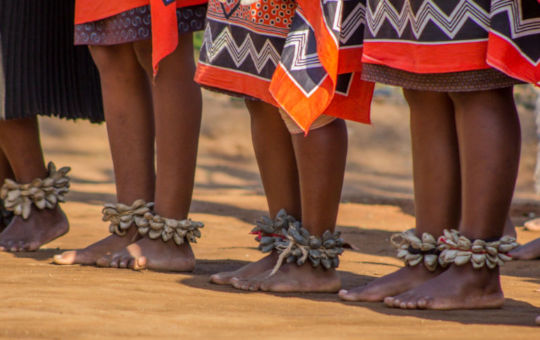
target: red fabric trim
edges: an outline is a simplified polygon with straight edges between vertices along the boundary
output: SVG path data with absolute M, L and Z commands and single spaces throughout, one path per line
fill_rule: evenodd
M 121 13 L 128 10 L 150 4 L 150 0 L 76 0 L 75 17 L 75 23 L 78 24 L 99 20 Z M 185 7 L 207 3 L 208 0 L 177 0 L 177 7 Z
M 371 82 L 361 81 L 361 72 L 354 73 L 350 90 L 347 96 L 344 96 L 339 93 L 336 93 L 330 105 L 324 113 L 325 114 L 348 120 L 356 121 L 362 123 L 371 124 L 370 113 L 375 84 Z
M 467 71 L 490 68 L 486 62 L 487 46 L 487 41 L 462 43 L 433 45 L 425 45 L 403 42 L 375 42 L 365 41 L 362 61 L 366 63 L 378 64 L 416 73 L 441 73 Z
M 260 99 L 275 106 L 278 106 L 277 102 L 272 97 L 268 89 L 270 84 L 268 81 L 246 74 L 231 71 L 203 64 L 199 62 L 197 68 L 195 76 L 195 81 L 199 84 L 237 93 Z
M 489 65 L 514 78 L 540 86 L 540 65 L 534 65 L 526 58 L 510 43 L 502 37 L 492 32 L 489 39 L 487 61 Z

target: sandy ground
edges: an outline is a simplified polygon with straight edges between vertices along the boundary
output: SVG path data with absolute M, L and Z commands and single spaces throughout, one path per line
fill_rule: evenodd
M 71 222 L 71 230 L 68 235 L 47 245 L 37 253 L 0 254 L 0 337 L 8 339 L 23 338 L 85 339 L 90 338 L 258 338 L 293 339 L 318 338 L 397 339 L 540 339 L 540 328 L 533 325 L 535 316 L 540 312 L 540 261 L 510 263 L 502 269 L 506 303 L 502 310 L 437 312 L 429 311 L 404 311 L 385 308 L 381 303 L 343 303 L 334 294 L 282 294 L 248 293 L 208 283 L 208 275 L 214 272 L 233 269 L 261 257 L 249 232 L 256 217 L 266 213 L 266 206 L 250 143 L 248 116 L 242 102 L 206 92 L 204 118 L 192 213 L 192 218 L 206 222 L 203 238 L 193 249 L 199 259 L 195 273 L 175 274 L 98 268 L 83 266 L 58 266 L 51 264 L 51 257 L 64 250 L 82 247 L 107 235 L 107 225 L 99 220 L 102 203 L 114 201 L 114 179 L 104 126 L 42 119 L 43 142 L 47 159 L 53 160 L 59 165 L 72 165 L 73 185 L 69 200 L 64 206 Z M 350 152 L 346 183 L 338 223 L 346 239 L 361 250 L 345 252 L 340 270 L 345 289 L 362 284 L 393 271 L 400 266 L 388 241 L 390 234 L 414 227 L 407 111 L 398 95 L 376 100 L 373 110 L 374 126 L 350 125 Z M 540 215 L 532 180 L 536 148 L 532 111 L 521 108 L 524 142 L 518 189 L 512 212 L 513 221 L 520 226 L 528 216 Z M 519 241 L 524 242 L 540 237 L 540 233 L 519 229 Z

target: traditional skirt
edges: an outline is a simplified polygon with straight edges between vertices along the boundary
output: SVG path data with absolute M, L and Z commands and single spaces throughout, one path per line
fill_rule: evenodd
M 85 118 L 98 123 L 103 120 L 102 100 L 98 73 L 86 47 L 73 47 L 74 0 L 41 1 L 27 0 L 0 0 L 0 119 L 15 119 L 33 117 L 37 115 L 43 115 L 74 119 Z
M 374 83 L 363 82 L 360 77 L 362 68 L 361 60 L 365 9 L 365 0 L 261 0 L 249 6 L 241 5 L 240 0 L 209 0 L 205 33 L 195 80 L 206 87 L 250 98 L 255 98 L 282 108 L 305 132 L 321 114 L 368 123 L 370 119 L 369 112 Z
M 163 58 L 174 51 L 178 44 L 178 33 L 185 33 L 201 29 L 203 20 L 200 6 L 206 4 L 207 0 L 76 0 L 76 13 L 75 22 L 77 26 L 77 43 L 105 45 L 109 44 L 130 42 L 140 40 L 152 39 L 153 52 L 152 57 L 154 73 L 157 72 L 159 63 Z
M 442 91 L 465 91 L 482 90 L 510 86 L 521 81 L 540 85 L 540 7 L 536 1 L 523 0 L 369 0 L 367 6 L 367 27 L 365 36 L 363 60 L 365 64 L 363 78 L 412 89 Z

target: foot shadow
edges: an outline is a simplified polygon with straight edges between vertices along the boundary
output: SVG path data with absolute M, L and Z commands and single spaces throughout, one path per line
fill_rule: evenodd
M 329 302 L 338 303 L 359 309 L 359 313 L 364 309 L 389 316 L 405 316 L 428 320 L 456 322 L 466 325 L 476 324 L 483 325 L 507 325 L 529 327 L 536 327 L 533 320 L 540 313 L 540 309 L 524 301 L 507 298 L 502 309 L 478 310 L 463 310 L 445 311 L 423 310 L 403 310 L 386 307 L 382 302 L 349 302 L 340 300 L 337 294 L 325 293 L 269 293 L 277 298 L 296 297 L 321 302 Z M 232 260 L 198 260 L 196 269 L 189 278 L 185 278 L 177 281 L 181 284 L 194 288 L 234 294 L 250 294 L 254 292 L 239 290 L 227 285 L 219 285 L 209 282 L 209 275 L 219 272 L 233 271 L 249 263 L 248 261 Z M 344 271 L 338 271 L 344 288 L 350 288 L 364 285 L 375 279 L 375 277 Z
M 228 293 L 237 294 L 250 294 L 251 292 L 237 289 L 229 285 L 220 285 L 211 283 L 209 279 L 210 275 L 220 272 L 225 272 L 237 270 L 241 267 L 246 265 L 251 262 L 238 260 L 197 260 L 196 268 L 191 277 L 182 279 L 178 281 L 181 284 L 194 288 Z M 307 298 L 311 300 L 331 302 L 337 298 L 337 295 L 332 293 L 272 293 L 267 293 L 279 297 L 296 297 Z M 374 278 L 369 276 L 361 275 L 345 271 L 337 271 L 343 282 L 351 283 L 366 282 Z
M 30 252 L 10 252 L 6 251 L 2 253 L 10 254 L 17 258 L 33 259 L 37 261 L 44 261 L 51 260 L 54 255 L 60 254 L 71 249 L 49 248 L 41 248 L 36 251 Z M 53 261 L 48 261 L 51 263 Z
M 540 309 L 524 301 L 522 301 L 506 298 L 503 307 L 499 309 L 469 310 L 452 310 L 448 311 L 428 310 L 404 310 L 397 308 L 386 307 L 382 302 L 356 302 L 336 301 L 346 305 L 359 308 L 365 308 L 377 313 L 392 316 L 404 316 L 435 321 L 443 321 L 456 322 L 465 325 L 502 325 L 532 327 L 537 328 L 534 321 L 536 316 L 540 313 Z

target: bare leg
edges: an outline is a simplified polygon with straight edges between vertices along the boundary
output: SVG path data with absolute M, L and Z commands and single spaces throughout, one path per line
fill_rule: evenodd
M 347 132 L 345 122 L 341 120 L 335 120 L 334 122 L 318 129 L 311 131 L 307 137 L 302 134 L 293 135 L 292 139 L 298 168 L 300 183 L 302 218 L 303 226 L 313 235 L 320 236 L 327 230 L 334 231 L 342 188 L 347 150 Z M 277 292 L 336 292 L 342 286 L 335 269 L 325 270 L 321 267 L 313 268 L 310 262 L 300 266 L 293 264 L 284 264 L 275 275 L 269 277 L 270 271 L 265 272 L 250 280 L 232 282 L 234 286 L 241 289 L 270 291 Z
M 154 170 L 154 140 L 152 102 L 148 80 L 143 68 L 138 63 L 132 44 L 124 44 L 106 47 L 92 47 L 91 52 L 100 72 L 107 127 L 115 174 L 117 195 L 118 202 L 130 205 L 137 199 L 143 199 L 148 202 L 153 201 L 155 177 Z M 136 240 L 137 236 L 136 228 L 131 228 L 126 236 L 120 237 L 113 234 L 81 250 L 69 251 L 54 257 L 55 264 L 95 264 L 98 259 L 121 249 Z
M 467 93 L 455 93 L 451 95 L 456 111 L 456 123 L 460 148 L 460 154 L 462 181 L 462 217 L 460 227 L 460 233 L 471 239 L 483 239 L 498 238 L 502 236 L 511 201 L 517 175 L 520 150 L 520 130 L 519 121 L 513 100 L 512 87 L 497 90 Z M 484 268 L 476 271 L 469 263 L 459 267 L 454 265 L 435 278 L 399 296 L 385 299 L 385 303 L 390 306 L 405 308 L 451 309 L 497 308 L 502 305 L 504 299 L 499 280 L 499 268 L 491 270 Z
M 252 139 L 256 157 L 269 209 L 270 217 L 274 217 L 283 207 L 288 213 L 298 219 L 301 215 L 299 178 L 291 137 L 279 113 L 278 109 L 271 105 L 261 102 L 246 100 L 246 104 L 251 116 L 251 123 Z M 243 280 L 256 276 L 270 269 L 275 265 L 277 258 L 276 254 L 272 253 L 258 261 L 249 264 L 235 271 L 215 274 L 211 276 L 211 282 L 218 284 L 230 284 L 232 279 Z
M 438 238 L 444 228 L 457 228 L 459 222 L 460 190 L 459 157 L 453 105 L 448 95 L 439 93 L 404 90 L 405 96 L 410 107 L 413 166 L 416 218 L 416 233 L 420 235 L 427 232 Z M 339 295 L 342 299 L 352 301 L 382 301 L 385 297 L 395 295 L 415 287 L 439 274 L 440 270 L 433 272 L 429 271 L 422 265 L 412 267 L 406 266 L 393 273 L 373 281 L 365 286 L 346 291 L 341 291 Z
M 27 183 L 36 178 L 44 178 L 48 176 L 44 163 L 39 134 L 37 118 L 27 118 L 0 122 L 0 145 L 12 168 L 16 180 L 21 183 Z M 25 220 L 16 215 L 0 236 L 0 250 L 6 251 L 36 251 L 40 246 L 53 240 L 66 233 L 69 228 L 67 218 L 59 207 L 41 210 L 33 207 L 29 219 Z
M 506 218 L 503 235 L 507 235 L 515 238 L 517 235 L 515 227 L 509 216 Z
M 176 219 L 187 219 L 189 211 L 194 183 L 195 167 L 201 118 L 202 103 L 200 87 L 193 82 L 194 70 L 192 34 L 180 35 L 179 48 L 161 62 L 159 73 L 152 86 L 156 132 L 157 156 L 157 173 L 155 195 L 155 212 L 164 217 Z M 141 239 L 111 256 L 100 259 L 97 264 L 115 267 L 139 269 L 145 268 L 166 271 L 192 271 L 196 262 L 189 243 L 177 246 L 172 239 L 166 243 L 160 240 L 151 240 L 147 237 Z M 151 41 L 135 43 L 135 49 L 139 62 L 151 78 Z

